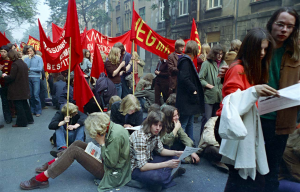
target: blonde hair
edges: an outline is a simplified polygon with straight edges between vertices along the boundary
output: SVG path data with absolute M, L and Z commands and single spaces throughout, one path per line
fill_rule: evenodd
M 133 95 L 132 94 L 128 94 L 127 96 L 123 98 L 121 102 L 119 111 L 125 116 L 126 115 L 127 115 L 130 110 L 139 111 L 141 109 L 139 100 Z
M 200 58 L 204 61 L 208 60 L 207 59 L 207 56 L 211 49 L 211 47 L 206 43 L 202 45 L 201 48 L 201 53 Z
M 100 52 L 103 62 L 105 62 L 106 61 L 107 55 L 103 52 L 102 51 Z
M 73 103 L 69 103 L 69 108 L 68 106 L 69 110 L 69 115 L 73 114 L 78 112 L 78 106 L 74 105 Z M 62 107 L 61 111 L 65 117 L 67 114 L 67 104 L 66 104 Z
M 136 61 L 139 57 L 139 56 L 137 52 L 133 52 L 133 55 Z
M 120 58 L 118 54 L 119 53 L 121 53 L 121 50 L 119 48 L 115 47 L 113 47 L 110 51 L 108 57 L 109 61 L 111 61 L 111 63 L 115 65 L 119 64 Z
M 104 113 L 100 112 L 94 112 L 89 115 L 84 122 L 85 128 L 88 132 L 90 136 L 90 137 L 94 139 L 97 135 L 97 134 L 102 135 L 106 134 L 107 128 L 108 124 L 109 126 L 110 120 L 109 116 Z
M 179 39 L 175 41 L 175 50 L 176 50 L 180 47 L 184 47 L 185 46 L 185 42 L 181 39 Z
M 235 51 L 237 53 L 239 50 L 241 46 L 242 42 L 240 40 L 236 39 L 234 40 L 232 40 L 231 43 L 231 47 L 229 51 Z
M 115 95 L 111 97 L 109 101 L 109 108 L 107 109 L 111 110 L 111 108 L 112 104 L 116 102 L 121 100 L 121 98 L 119 96 Z

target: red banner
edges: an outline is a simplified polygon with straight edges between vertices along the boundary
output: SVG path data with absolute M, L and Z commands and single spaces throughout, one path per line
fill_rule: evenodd
M 29 39 L 28 40 L 27 45 L 29 45 L 33 47 L 34 47 L 35 50 L 41 51 L 40 42 L 40 41 L 29 35 Z
M 116 37 L 109 37 L 102 34 L 94 29 L 92 29 L 87 31 L 86 39 L 87 43 L 87 49 L 89 50 L 91 54 L 91 58 L 95 57 L 94 56 L 94 48 L 96 43 L 100 51 L 104 52 L 107 56 L 108 54 L 115 43 L 120 42 L 125 46 L 127 52 L 131 53 L 131 52 L 130 31 L 120 36 Z
M 4 45 L 6 45 L 11 42 L 6 38 L 6 36 L 0 32 L 0 47 Z
M 190 40 L 192 40 L 196 42 L 197 42 L 199 50 L 198 55 L 196 56 L 199 56 L 201 52 L 201 46 L 200 39 L 198 33 L 196 24 L 194 18 L 193 19 L 192 27 L 191 29 Z M 194 61 L 193 61 L 196 68 L 198 68 L 197 63 L 197 58 L 198 57 L 194 58 Z
M 44 68 L 46 72 L 53 73 L 57 73 L 66 70 L 68 70 L 69 62 L 69 45 L 64 38 L 64 36 L 60 36 L 62 37 L 56 42 L 53 42 L 48 39 L 39 21 L 39 25 L 40 41 L 42 45 L 41 48 L 42 56 L 44 64 Z M 63 35 L 65 34 L 63 30 Z
M 62 34 L 62 33 L 64 30 L 65 29 L 61 28 L 55 24 L 53 22 L 52 24 L 52 38 L 53 42 L 57 42 L 60 38 Z

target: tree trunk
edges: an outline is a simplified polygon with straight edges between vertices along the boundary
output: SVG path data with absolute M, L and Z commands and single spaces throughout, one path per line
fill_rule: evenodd
M 163 12 L 165 23 L 165 37 L 170 39 L 171 35 L 171 17 L 169 13 L 170 5 L 168 0 L 163 0 L 164 8 Z

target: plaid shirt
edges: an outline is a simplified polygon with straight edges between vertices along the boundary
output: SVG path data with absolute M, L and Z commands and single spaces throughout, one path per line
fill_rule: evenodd
M 133 132 L 130 137 L 130 148 L 131 164 L 131 168 L 132 172 L 135 168 L 142 168 L 149 160 L 153 160 L 152 155 L 153 150 L 154 150 L 159 153 L 164 149 L 162 143 L 160 139 L 160 136 L 154 136 L 150 133 L 146 133 L 145 134 L 143 130 L 140 130 Z

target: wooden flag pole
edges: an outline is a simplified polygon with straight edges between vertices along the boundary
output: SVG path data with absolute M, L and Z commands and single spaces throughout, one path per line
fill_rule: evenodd
M 89 85 L 90 87 L 91 79 L 92 77 L 90 75 L 89 81 Z
M 135 89 L 135 85 L 134 87 L 135 83 L 135 68 L 134 63 L 136 58 L 135 58 L 131 61 L 133 62 L 132 67 L 133 65 L 133 84 L 132 91 L 133 89 L 133 94 L 134 96 Z M 133 42 L 133 46 L 132 57 L 134 54 L 134 39 Z
M 103 111 L 96 98 L 95 97 L 94 95 L 93 97 L 94 99 L 101 112 L 103 112 Z
M 71 36 L 70 38 L 70 46 L 68 47 L 70 47 L 69 51 L 70 49 L 69 54 L 69 62 L 68 77 L 68 81 L 67 96 L 67 116 L 69 116 L 69 97 L 70 91 L 69 93 L 70 87 L 70 79 L 71 63 Z M 67 122 L 66 137 L 66 144 L 68 148 L 68 130 L 69 122 Z

